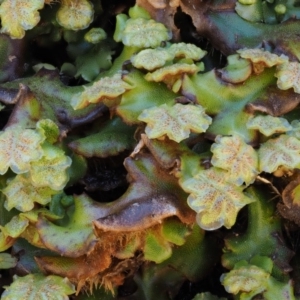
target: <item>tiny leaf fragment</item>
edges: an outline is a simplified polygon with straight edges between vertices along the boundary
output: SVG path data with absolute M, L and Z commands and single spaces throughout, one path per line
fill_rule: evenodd
M 282 134 L 277 138 L 268 140 L 267 142 L 263 143 L 258 151 L 259 161 L 259 168 L 260 172 L 264 171 L 270 173 L 274 172 L 281 166 L 289 169 L 293 169 L 299 167 L 300 161 L 300 141 L 294 137 Z
M 2 26 L 1 32 L 4 33 L 9 34 L 12 38 L 19 39 L 23 38 L 25 34 L 25 30 L 31 29 L 38 24 L 40 20 L 40 16 L 38 11 L 44 7 L 44 0 L 3 0 L 0 6 L 0 14 Z
M 15 238 L 19 236 L 27 227 L 29 225 L 29 221 L 26 218 L 19 215 L 15 216 L 4 226 L 5 227 L 1 226 L 2 231 L 5 236 L 9 236 L 13 238 Z
M 235 55 L 229 55 L 227 58 L 228 63 L 227 66 L 222 69 L 216 71 L 220 74 L 221 79 L 224 81 L 229 82 L 234 84 L 243 82 L 247 79 L 248 79 L 252 72 L 252 66 L 250 61 L 242 58 L 237 54 L 233 54 Z
M 169 66 L 166 66 L 155 71 L 151 73 L 147 73 L 145 77 L 147 81 L 161 82 L 165 82 L 165 83 L 170 85 L 174 84 L 176 80 L 180 78 L 182 74 L 187 74 L 191 75 L 195 74 L 199 72 L 199 68 L 196 64 L 180 63 L 176 63 Z
M 139 68 L 143 68 L 147 70 L 152 71 L 160 67 L 164 66 L 166 62 L 172 60 L 173 56 L 165 49 L 155 48 L 157 49 L 146 49 L 141 51 L 136 55 L 131 58 L 131 61 L 134 67 Z
M 87 28 L 93 20 L 94 10 L 93 5 L 90 1 L 86 0 L 62 0 L 61 5 L 58 11 L 56 17 L 58 23 L 63 27 L 67 29 L 74 30 L 81 30 Z
M 10 253 L 0 253 L 0 270 L 3 269 L 9 269 L 15 267 L 17 263 L 17 259 L 9 254 Z
M 209 125 L 211 124 L 212 120 L 209 116 L 205 114 L 203 107 L 199 105 L 183 105 L 178 103 L 173 106 L 169 106 L 165 104 L 160 106 L 147 109 L 143 111 L 138 118 L 138 119 L 147 123 L 145 131 L 147 135 L 150 139 L 156 138 L 160 138 L 166 135 L 171 139 L 179 143 L 181 141 L 189 137 L 190 131 L 194 132 L 199 133 L 205 132 Z
M 293 120 L 290 125 L 291 125 L 292 129 L 287 132 L 287 135 L 292 136 L 300 140 L 300 120 Z
M 84 35 L 84 39 L 88 42 L 94 44 L 96 44 L 107 38 L 107 35 L 105 31 L 101 28 L 94 28 L 96 27 L 92 28 Z
M 85 87 L 83 93 L 75 94 L 71 100 L 71 104 L 75 110 L 84 108 L 85 107 L 92 103 L 98 103 L 105 99 L 114 99 L 121 95 L 127 90 L 131 89 L 132 87 L 121 79 L 121 74 L 117 74 L 111 77 L 105 77 L 93 83 L 91 86 Z
M 18 175 L 13 179 L 12 179 L 2 191 L 6 196 L 7 200 L 5 202 L 5 207 L 9 212 L 13 207 L 23 212 L 29 211 L 33 209 L 35 202 L 44 205 L 48 204 L 51 200 L 51 196 L 57 192 L 48 187 L 36 187 L 32 185 L 28 176 L 24 175 Z
M 269 300 L 278 299 L 295 299 L 291 282 L 281 282 L 274 278 L 271 274 L 273 266 L 273 262 L 270 258 L 262 256 L 256 256 L 251 259 L 249 263 L 245 261 L 241 261 L 235 265 L 234 269 L 226 274 L 222 274 L 220 279 L 226 290 L 226 291 L 235 295 L 239 294 L 239 299 L 253 299 L 255 295 L 262 294 L 263 299 Z
M 43 137 L 35 131 L 30 129 L 23 129 L 17 126 L 10 126 L 5 129 L 5 131 L 0 133 L 0 174 L 2 175 L 6 173 L 9 167 L 11 168 L 13 172 L 19 174 L 27 172 L 30 168 L 30 162 L 37 160 L 42 156 L 43 152 L 40 144 L 43 140 Z
M 252 62 L 254 71 L 257 74 L 261 73 L 264 69 L 266 67 L 270 68 L 271 67 L 285 63 L 288 61 L 288 57 L 284 55 L 279 56 L 268 51 L 264 51 L 263 49 L 239 49 L 241 50 L 237 50 L 237 52 L 242 58 L 250 60 Z
M 14 280 L 10 286 L 6 288 L 1 298 L 3 300 L 12 300 L 19 299 L 28 300 L 33 299 L 56 300 L 65 300 L 69 299 L 68 295 L 75 293 L 75 289 L 73 285 L 67 278 L 62 278 L 54 275 L 46 276 L 39 274 L 30 274 L 23 277 L 19 277 L 15 275 L 13 278 Z
M 257 154 L 253 148 L 245 143 L 241 137 L 234 135 L 236 136 L 227 137 L 217 136 L 214 143 L 211 148 L 213 155 L 211 161 L 212 165 L 224 169 L 228 171 L 227 177 L 228 181 L 232 182 L 239 186 L 245 182 L 247 186 L 248 185 L 254 182 L 255 178 L 258 173 L 258 159 Z
M 269 115 L 260 115 L 253 118 L 251 118 L 246 124 L 247 128 L 259 130 L 262 134 L 266 136 L 270 136 L 276 133 L 284 133 L 290 130 L 292 130 L 292 127 L 286 119 L 278 117 L 274 117 Z
M 268 280 L 270 276 L 270 274 L 264 270 L 254 265 L 247 265 L 239 268 L 235 268 L 228 273 L 222 276 L 221 281 L 225 287 L 227 291 L 233 294 L 237 294 L 240 292 L 247 292 L 245 293 L 253 292 L 254 295 L 262 292 L 266 289 Z
M 72 162 L 72 159 L 64 154 L 64 151 L 57 147 L 51 145 L 43 146 L 44 155 L 38 160 L 31 163 L 30 172 L 31 180 L 34 186 L 39 187 L 49 187 L 54 190 L 58 191 L 64 188 L 67 183 L 69 178 L 67 172 L 67 168 L 69 168 Z
M 56 124 L 55 122 L 50 119 L 43 119 L 39 121 L 38 121 L 36 125 L 36 128 L 39 133 L 43 136 L 45 140 L 52 144 L 54 144 L 58 140 L 60 133 L 59 128 Z
M 182 58 L 191 59 L 195 61 L 198 61 L 204 57 L 207 53 L 207 51 L 203 50 L 200 48 L 192 44 L 186 43 L 180 42 L 182 43 L 176 43 L 172 44 L 168 50 L 176 58 Z
M 197 222 L 202 229 L 207 230 L 214 230 L 219 228 L 224 225 L 228 229 L 234 225 L 238 211 L 247 204 L 248 204 L 254 201 L 243 193 L 243 188 L 235 185 L 227 181 L 227 174 L 225 171 L 215 168 L 211 168 L 206 170 L 202 170 L 192 178 L 187 179 L 180 183 L 183 189 L 191 195 L 188 198 L 188 203 L 191 208 L 197 212 Z
M 151 19 L 150 20 L 142 18 L 137 18 L 135 19 L 131 19 L 127 20 L 125 26 L 121 39 L 124 45 L 126 46 L 142 48 L 155 48 L 160 46 L 161 42 L 170 40 L 171 36 L 167 28 L 161 23 L 159 23 Z
M 278 79 L 277 81 L 277 85 L 279 89 L 286 90 L 290 88 L 293 88 L 295 93 L 300 93 L 300 64 L 297 62 L 287 62 L 277 67 L 277 69 L 275 75 Z

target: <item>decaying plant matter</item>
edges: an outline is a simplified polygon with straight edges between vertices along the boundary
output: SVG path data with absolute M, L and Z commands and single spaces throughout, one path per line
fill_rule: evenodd
M 3 300 L 20 299 L 70 299 L 77 300 L 100 299 L 164 300 L 171 299 L 300 299 L 299 246 L 300 204 L 300 128 L 299 124 L 300 82 L 299 2 L 295 0 L 228 0 L 224 1 L 164 0 L 111 1 L 89 0 L 2 0 L 0 4 L 1 31 L 0 38 L 0 99 L 1 103 L 0 162 L 0 263 Z

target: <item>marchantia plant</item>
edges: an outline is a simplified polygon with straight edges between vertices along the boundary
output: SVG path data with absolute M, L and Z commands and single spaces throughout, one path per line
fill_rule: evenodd
M 300 2 L 295 0 L 229 0 L 223 1 L 165 0 L 110 1 L 102 0 L 1 0 L 0 5 L 1 30 L 0 39 L 0 100 L 1 104 L 0 159 L 0 237 L 1 300 L 54 299 L 89 300 L 159 300 L 264 299 L 269 300 L 300 299 L 300 121 L 299 117 L 300 89 Z

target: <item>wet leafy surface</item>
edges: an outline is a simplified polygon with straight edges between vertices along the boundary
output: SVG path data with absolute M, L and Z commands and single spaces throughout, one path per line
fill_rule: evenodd
M 141 0 L 133 1 L 81 0 L 41 1 L 5 0 L 0 3 L 1 30 L 0 39 L 0 262 L 2 299 L 31 298 L 83 300 L 94 299 L 146 300 L 239 299 L 298 299 L 300 294 L 299 279 L 299 168 L 300 164 L 299 103 L 299 1 L 247 1 Z

